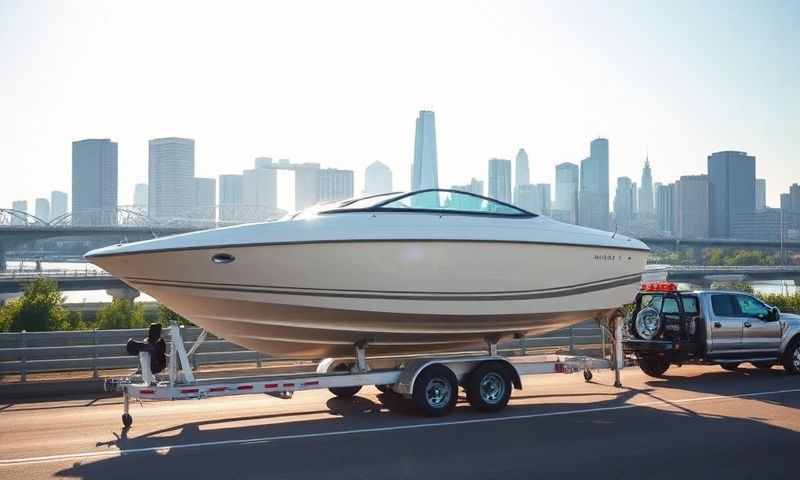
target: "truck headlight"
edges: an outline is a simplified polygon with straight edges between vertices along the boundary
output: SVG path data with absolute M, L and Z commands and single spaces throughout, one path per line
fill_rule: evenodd
M 635 329 L 638 336 L 645 340 L 652 340 L 657 336 L 661 327 L 661 322 L 660 313 L 653 308 L 645 308 L 638 313 L 635 320 Z

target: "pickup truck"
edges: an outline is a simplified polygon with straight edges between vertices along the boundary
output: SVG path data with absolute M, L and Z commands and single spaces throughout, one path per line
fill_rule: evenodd
M 636 355 L 640 367 L 647 375 L 661 377 L 671 365 L 688 363 L 717 364 L 727 370 L 735 370 L 743 363 L 750 363 L 760 369 L 768 369 L 780 364 L 788 374 L 800 374 L 800 316 L 784 313 L 747 293 L 723 291 L 679 291 L 675 284 L 667 282 L 644 283 L 636 298 L 632 313 L 628 316 L 623 341 L 623 352 Z

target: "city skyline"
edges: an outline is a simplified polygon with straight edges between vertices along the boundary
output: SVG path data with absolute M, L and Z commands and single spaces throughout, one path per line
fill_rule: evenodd
M 409 189 L 408 159 L 413 151 L 413 128 L 408 120 L 420 109 L 436 110 L 439 122 L 437 140 L 440 185 L 464 184 L 472 177 L 484 178 L 486 158 L 510 158 L 523 145 L 531 158 L 533 182 L 554 184 L 554 166 L 583 159 L 585 141 L 602 135 L 613 142 L 610 178 L 639 178 L 642 159 L 648 151 L 658 181 L 673 182 L 683 172 L 693 172 L 709 152 L 739 149 L 759 157 L 757 177 L 767 180 L 767 205 L 778 206 L 779 197 L 800 175 L 795 141 L 800 99 L 791 91 L 800 76 L 790 46 L 798 44 L 798 31 L 791 27 L 800 7 L 795 3 L 774 3 L 762 8 L 741 3 L 719 8 L 712 4 L 673 4 L 667 9 L 638 1 L 611 10 L 598 5 L 492 4 L 490 23 L 485 5 L 463 3 L 432 5 L 422 19 L 411 3 L 386 15 L 368 8 L 374 20 L 368 25 L 353 23 L 347 14 L 365 9 L 363 5 L 317 6 L 324 16 L 311 18 L 299 6 L 268 4 L 227 11 L 198 5 L 183 38 L 197 46 L 187 52 L 168 32 L 185 10 L 166 4 L 154 20 L 143 6 L 86 3 L 76 5 L 3 2 L 1 18 L 6 20 L 0 58 L 3 70 L 15 73 L 0 79 L 4 108 L 0 116 L 0 159 L 27 167 L 9 170 L 0 181 L 0 206 L 24 197 L 30 203 L 50 190 L 69 190 L 69 142 L 80 138 L 109 137 L 119 144 L 120 203 L 130 203 L 135 184 L 147 181 L 147 139 L 173 135 L 197 139 L 196 176 L 205 177 L 242 172 L 257 155 L 287 156 L 298 162 L 320 162 L 361 173 L 369 163 L 379 159 L 396 173 L 396 189 Z M 221 20 L 243 25 L 212 40 L 204 34 Z M 321 46 L 298 34 L 298 24 L 322 32 L 330 40 Z M 501 82 L 496 72 L 518 64 L 518 74 Z M 147 38 L 141 39 L 132 26 L 150 24 Z M 430 38 L 410 35 L 418 27 L 437 33 Z M 288 38 L 292 39 L 290 49 L 270 48 Z M 255 28 L 269 17 L 276 28 Z M 358 174 L 354 191 L 363 191 L 363 177 Z M 320 66 L 335 73 L 319 79 Z M 378 63 L 366 66 L 364 55 Z M 451 22 L 455 10 L 461 21 Z

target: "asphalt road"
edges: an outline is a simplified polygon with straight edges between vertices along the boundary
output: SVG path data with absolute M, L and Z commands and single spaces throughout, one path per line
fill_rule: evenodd
M 454 414 L 438 419 L 419 418 L 407 402 L 366 387 L 355 400 L 339 401 L 326 392 L 300 392 L 290 401 L 255 395 L 210 400 L 133 404 L 134 427 L 122 434 L 120 399 L 78 400 L 0 404 L 0 479 L 61 478 L 340 478 L 344 479 L 429 478 L 633 478 L 637 479 L 684 478 L 788 478 L 797 476 L 800 447 L 800 377 L 785 376 L 782 370 L 725 372 L 718 367 L 672 368 L 668 379 L 650 379 L 633 367 L 623 371 L 624 389 L 613 388 L 610 372 L 595 375 L 595 383 L 585 384 L 580 374 L 525 377 L 525 389 L 514 392 L 509 408 L 497 415 L 478 414 L 462 401 Z

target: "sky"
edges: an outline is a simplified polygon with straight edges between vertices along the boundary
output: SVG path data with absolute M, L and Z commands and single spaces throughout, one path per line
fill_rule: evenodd
M 472 176 L 486 181 L 489 157 L 513 159 L 520 147 L 530 156 L 532 182 L 554 182 L 554 165 L 567 161 L 577 163 L 588 155 L 590 139 L 600 136 L 610 139 L 612 196 L 616 177 L 625 175 L 639 181 L 645 156 L 649 155 L 655 181 L 670 182 L 682 175 L 706 173 L 706 155 L 719 150 L 744 150 L 756 156 L 757 177 L 767 178 L 767 205 L 778 206 L 779 195 L 800 179 L 800 8 L 799 1 L 499 1 L 253 1 L 135 1 L 125 2 L 0 0 L 0 206 L 9 208 L 13 200 L 48 196 L 51 190 L 71 191 L 71 141 L 86 138 L 109 138 L 119 143 L 119 205 L 131 205 L 134 185 L 147 179 L 147 139 L 177 135 L 196 139 L 196 175 L 212 177 L 252 168 L 254 157 L 269 156 L 356 170 L 356 192 L 362 191 L 364 167 L 377 159 L 392 167 L 396 189 L 408 189 L 417 111 L 436 111 L 440 187 L 467 183 Z

